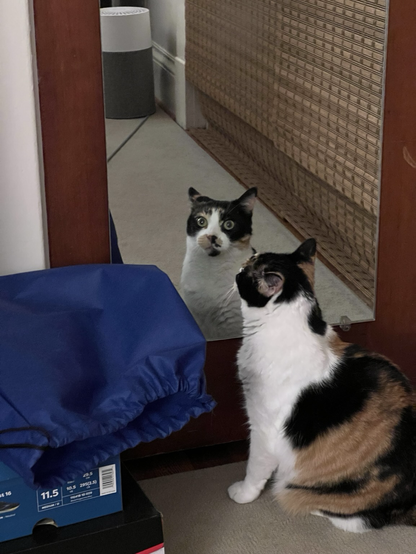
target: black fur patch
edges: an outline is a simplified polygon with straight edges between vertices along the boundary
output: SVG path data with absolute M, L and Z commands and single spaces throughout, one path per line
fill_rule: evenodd
M 318 494 L 348 494 L 355 493 L 361 489 L 362 487 L 366 485 L 368 481 L 368 477 L 360 479 L 352 480 L 344 480 L 334 484 L 328 485 L 324 484 L 320 486 L 304 486 L 298 485 L 290 484 L 285 488 L 292 489 L 297 489 L 306 490 L 314 492 Z
M 302 392 L 285 426 L 286 433 L 294 448 L 302 448 L 308 446 L 321 434 L 350 420 L 356 413 L 362 409 L 369 396 L 379 388 L 379 379 L 380 371 L 387 362 L 368 357 L 344 359 L 335 371 L 331 380 L 310 386 Z
M 397 495 L 399 491 L 395 490 L 394 493 L 396 500 L 391 499 L 379 508 L 372 510 L 364 511 L 359 514 L 362 517 L 368 522 L 369 526 L 378 529 L 391 524 L 400 524 L 415 525 L 416 523 L 414 516 L 410 515 L 410 513 L 416 505 L 416 493 L 414 489 L 415 485 L 416 484 L 412 483 L 413 490 L 412 493 L 407 492 L 405 496 L 401 497 Z
M 344 358 L 354 357 L 353 356 L 359 353 L 362 354 L 369 355 L 369 352 L 360 346 L 355 344 L 351 344 L 346 347 L 344 354 Z
M 380 477 L 382 480 L 387 479 L 393 475 L 399 476 L 399 480 L 394 491 L 395 496 L 403 502 L 410 501 L 416 493 L 416 476 L 415 472 L 416 464 L 416 425 L 414 413 L 411 407 L 403 408 L 400 421 L 396 427 L 394 433 L 394 438 L 392 447 L 389 452 L 379 458 L 376 464 L 379 468 L 380 472 Z
M 327 328 L 327 323 L 323 319 L 321 310 L 317 302 L 313 307 L 309 315 L 308 320 L 308 324 L 310 329 L 315 333 L 324 336 L 326 332 Z
M 403 498 L 397 496 L 395 500 L 390 500 L 380 507 L 373 509 L 361 511 L 351 514 L 342 514 L 324 510 L 321 511 L 324 516 L 335 517 L 346 519 L 353 517 L 362 517 L 370 528 L 379 529 L 387 525 L 394 524 L 408 524 L 415 525 L 415 523 L 412 516 L 409 517 L 409 512 L 416 506 L 416 491 Z
M 257 288 L 253 282 L 253 277 L 246 271 L 244 270 L 236 275 L 236 281 L 238 288 L 240 296 L 247 302 L 248 306 L 255 307 L 263 307 L 269 302 L 270 298 L 263 295 L 259 292 Z

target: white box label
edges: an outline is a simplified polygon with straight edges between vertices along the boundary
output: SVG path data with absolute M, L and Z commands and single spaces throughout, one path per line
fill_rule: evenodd
M 99 469 L 100 497 L 101 496 L 109 494 L 113 494 L 117 492 L 116 472 L 116 468 L 115 464 L 107 466 L 101 467 Z

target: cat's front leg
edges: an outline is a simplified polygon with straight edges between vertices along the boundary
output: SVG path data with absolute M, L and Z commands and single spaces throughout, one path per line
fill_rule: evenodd
M 258 498 L 268 480 L 276 469 L 278 462 L 275 456 L 271 455 L 266 448 L 264 443 L 258 435 L 252 430 L 250 440 L 250 453 L 246 472 L 246 476 L 244 480 L 235 483 L 228 488 L 228 493 L 231 499 L 238 503 L 243 504 L 251 502 Z

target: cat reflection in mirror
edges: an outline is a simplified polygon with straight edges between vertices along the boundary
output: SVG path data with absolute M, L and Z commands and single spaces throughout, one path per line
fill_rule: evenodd
M 257 195 L 257 188 L 251 188 L 235 201 L 220 201 L 201 194 L 192 187 L 188 192 L 191 205 L 191 211 L 187 223 L 186 255 L 184 259 L 181 280 L 181 294 L 207 340 L 212 340 L 242 336 L 241 302 L 235 286 L 235 275 L 245 260 L 252 255 L 254 251 L 250 244 L 252 233 L 252 215 Z
M 309 239 L 292 254 L 263 253 L 252 256 L 243 266 L 236 279 L 241 300 L 244 323 L 243 341 L 238 356 L 239 376 L 242 382 L 250 428 L 250 452 L 245 479 L 229 487 L 229 496 L 238 503 L 247 503 L 256 499 L 272 475 L 275 494 L 283 507 L 292 514 L 312 514 L 326 517 L 337 527 L 346 531 L 359 532 L 394 524 L 416 525 L 416 419 L 413 392 L 407 379 L 395 365 L 383 356 L 369 352 L 355 345 L 342 342 L 335 332 L 323 319 L 314 291 L 315 240 Z

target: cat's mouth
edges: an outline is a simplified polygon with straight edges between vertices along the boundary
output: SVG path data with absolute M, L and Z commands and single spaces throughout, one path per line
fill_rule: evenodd
M 219 248 L 212 248 L 207 251 L 208 255 L 208 256 L 213 257 L 220 255 L 221 252 Z
M 222 241 L 221 239 L 214 235 L 203 235 L 198 238 L 198 245 L 209 255 L 207 256 L 213 257 L 217 256 L 221 253 Z

